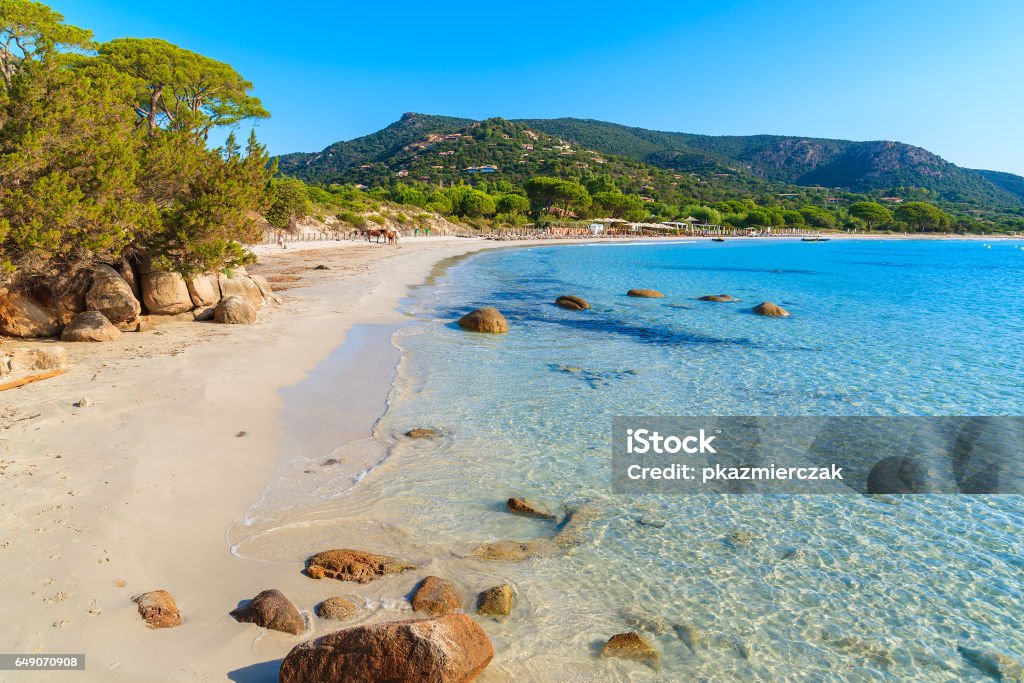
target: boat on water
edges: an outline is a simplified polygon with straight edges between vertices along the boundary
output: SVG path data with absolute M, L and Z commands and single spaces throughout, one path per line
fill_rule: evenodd
M 711 239 L 713 240 L 711 241 L 718 242 L 723 242 L 726 240 L 722 237 L 715 237 Z
M 817 235 L 814 236 L 805 237 L 800 241 L 807 242 L 826 242 L 830 240 L 830 238 Z

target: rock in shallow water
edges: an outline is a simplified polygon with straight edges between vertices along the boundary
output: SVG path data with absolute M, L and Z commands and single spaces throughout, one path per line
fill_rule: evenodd
M 181 624 L 181 617 L 180 612 L 171 594 L 164 590 L 157 590 L 134 596 L 130 599 L 137 603 L 139 613 L 145 621 L 148 627 L 153 629 L 174 627 Z
M 998 681 L 1020 683 L 1024 682 L 1024 665 L 1009 655 L 993 650 L 986 650 L 971 648 L 960 644 L 957 648 L 962 657 L 973 667 Z
M 436 576 L 428 576 L 421 583 L 412 597 L 411 601 L 413 609 L 418 612 L 423 612 L 432 616 L 440 616 L 460 611 L 462 602 L 455 585 L 451 582 Z
M 699 297 L 699 300 L 703 301 L 714 302 L 735 302 L 740 300 L 735 298 L 730 295 L 724 293 L 717 295 L 707 295 Z
M 463 316 L 458 322 L 459 326 L 464 330 L 483 333 L 493 333 L 497 334 L 509 332 L 509 327 L 507 321 L 504 317 L 496 308 L 490 307 L 484 307 L 475 310 Z
M 373 683 L 381 681 L 419 681 L 425 683 L 459 683 L 473 680 L 487 667 L 494 655 L 493 647 L 482 627 L 465 614 L 450 614 L 438 618 L 400 621 L 353 627 L 302 643 L 291 650 L 282 663 L 279 675 L 279 683 L 324 683 L 338 681 L 357 683 Z
M 318 605 L 316 611 L 318 616 L 325 619 L 340 620 L 348 618 L 357 612 L 358 608 L 353 602 L 341 597 L 332 597 L 326 599 Z
M 416 567 L 393 557 L 349 549 L 333 549 L 316 554 L 307 561 L 306 574 L 314 579 L 331 578 L 344 581 L 355 581 L 359 583 L 367 583 L 385 575 L 396 574 Z
M 664 298 L 664 294 L 659 291 L 651 289 L 636 288 L 636 289 L 629 289 L 626 296 L 642 298 Z
M 517 498 L 513 497 L 508 499 L 506 504 L 508 509 L 513 513 L 525 516 L 534 517 L 545 519 L 556 519 L 555 515 L 550 513 L 532 501 L 522 498 Z
M 606 643 L 602 649 L 601 656 L 606 657 L 617 657 L 645 663 L 657 668 L 660 660 L 660 655 L 647 640 L 634 631 L 613 635 Z
M 253 623 L 261 627 L 297 635 L 302 633 L 305 629 L 305 623 L 297 608 L 283 593 L 276 589 L 264 590 L 253 598 L 247 605 L 234 610 L 230 613 L 238 622 Z
M 580 297 L 569 295 L 563 295 L 565 296 L 560 296 L 555 300 L 555 304 L 563 308 L 574 310 L 585 310 L 591 308 L 590 304 L 587 301 Z
M 513 603 L 513 592 L 512 587 L 508 584 L 503 584 L 488 589 L 479 595 L 477 613 L 482 615 L 499 616 L 506 616 L 510 614 Z
M 759 304 L 752 309 L 754 313 L 762 316 L 773 317 L 787 317 L 791 314 L 779 305 L 766 301 Z
M 438 434 L 435 430 L 427 428 L 415 428 L 406 432 L 405 436 L 412 439 L 417 439 L 432 438 L 438 436 Z

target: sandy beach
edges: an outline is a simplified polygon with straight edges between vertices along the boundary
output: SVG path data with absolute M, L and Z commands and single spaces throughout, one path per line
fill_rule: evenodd
M 225 680 L 277 680 L 277 663 L 300 638 L 236 623 L 227 612 L 267 587 L 281 589 L 305 612 L 337 588 L 303 577 L 300 565 L 255 562 L 232 557 L 224 533 L 266 487 L 282 457 L 282 388 L 296 384 L 345 340 L 353 324 L 403 322 L 395 307 L 411 285 L 421 284 L 440 260 L 504 244 L 475 239 L 433 238 L 405 241 L 400 248 L 354 243 L 284 250 L 262 247 L 261 263 L 251 268 L 282 288 L 283 306 L 264 308 L 256 325 L 172 324 L 106 344 L 67 344 L 71 367 L 63 376 L 3 393 L 0 402 L 0 578 L 6 593 L 0 604 L 0 650 L 22 653 L 87 653 L 87 668 L 80 680 Z M 147 630 L 130 597 L 156 588 L 171 591 L 185 620 L 179 629 Z M 338 431 L 369 432 L 373 414 L 356 403 L 348 414 L 336 415 Z M 21 680 L 39 675 L 0 672 L 0 681 Z

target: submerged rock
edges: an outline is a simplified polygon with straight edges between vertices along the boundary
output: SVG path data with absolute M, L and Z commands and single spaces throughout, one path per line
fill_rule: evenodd
M 461 328 L 470 331 L 485 333 L 506 333 L 510 330 L 507 321 L 504 317 L 496 308 L 490 307 L 484 307 L 475 310 L 465 315 L 459 319 L 458 323 Z
M 145 621 L 148 627 L 154 629 L 175 627 L 181 624 L 181 617 L 180 612 L 171 594 L 165 590 L 156 590 L 131 597 L 132 601 L 137 603 L 139 613 Z
M 545 510 L 540 506 L 526 499 L 513 497 L 508 499 L 506 504 L 509 511 L 520 515 L 545 519 L 555 519 L 556 516 Z
M 703 301 L 716 302 L 735 302 L 740 300 L 735 298 L 730 295 L 722 293 L 724 294 L 712 295 L 707 295 L 699 297 L 699 300 Z
M 415 428 L 406 432 L 405 436 L 412 439 L 417 439 L 432 438 L 438 436 L 438 434 L 435 430 L 427 428 Z
M 580 297 L 569 295 L 558 296 L 554 303 L 562 308 L 566 308 L 572 310 L 585 310 L 591 308 L 590 304 L 587 301 Z
M 703 637 L 700 631 L 694 625 L 684 622 L 671 625 L 677 636 L 692 652 L 696 653 L 703 643 Z
M 766 301 L 759 304 L 752 309 L 754 313 L 762 316 L 773 317 L 787 317 L 791 314 L 783 308 L 771 302 Z
M 754 533 L 747 530 L 738 530 L 728 534 L 725 538 L 725 543 L 730 546 L 735 547 L 748 545 L 757 540 L 757 535 Z
M 358 611 L 358 607 L 350 601 L 341 597 L 332 597 L 326 599 L 317 606 L 316 611 L 318 616 L 325 619 L 340 620 L 348 618 Z
M 481 544 L 473 552 L 473 556 L 481 559 L 493 561 L 521 561 L 539 554 L 545 550 L 546 546 L 544 541 L 521 542 L 517 541 L 500 541 Z
M 404 562 L 393 557 L 348 549 L 333 549 L 316 554 L 307 560 L 306 575 L 316 579 L 329 578 L 345 581 L 354 581 L 360 583 L 367 583 L 386 575 L 395 574 L 415 568 L 415 565 Z
M 552 538 L 529 541 L 503 541 L 484 543 L 477 547 L 472 554 L 476 558 L 494 561 L 521 561 L 537 555 L 556 553 L 583 542 L 583 527 L 597 516 L 597 511 L 593 508 L 585 506 L 569 512 Z
M 1017 660 L 1010 656 L 998 651 L 969 648 L 961 644 L 957 648 L 962 657 L 973 667 L 998 681 L 1019 683 L 1024 682 L 1024 666 Z
M 64 327 L 61 336 L 61 341 L 72 342 L 95 342 L 114 341 L 121 337 L 121 331 L 116 327 L 101 313 L 97 311 L 86 311 L 75 316 L 68 325 Z
M 246 606 L 235 609 L 230 613 L 238 622 L 253 623 L 261 627 L 297 635 L 302 633 L 305 629 L 305 623 L 297 608 L 283 593 L 276 589 L 264 590 L 256 596 Z
M 617 634 L 609 639 L 601 650 L 601 657 L 617 657 L 645 663 L 657 668 L 660 660 L 660 655 L 648 641 L 634 631 Z
M 419 681 L 423 683 L 461 683 L 473 680 L 487 667 L 494 655 L 494 649 L 485 632 L 473 619 L 463 614 L 450 614 L 437 618 L 399 621 L 349 628 L 297 645 L 284 659 L 279 674 L 279 683 L 323 683 L 330 681 L 370 683 L 378 681 Z
M 497 586 L 490 588 L 480 594 L 478 600 L 477 613 L 481 615 L 500 616 L 506 616 L 510 614 L 513 603 L 513 591 L 511 585 L 507 584 L 502 584 Z
M 626 296 L 642 298 L 664 298 L 665 295 L 659 291 L 651 289 L 636 288 L 636 289 L 629 289 Z
M 436 576 L 428 576 L 420 584 L 410 600 L 414 611 L 423 612 L 432 616 L 439 616 L 456 612 L 461 609 L 462 601 L 455 585 L 451 582 Z

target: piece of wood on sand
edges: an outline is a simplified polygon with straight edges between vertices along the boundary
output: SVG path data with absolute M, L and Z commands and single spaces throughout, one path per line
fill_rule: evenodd
M 26 376 L 15 380 L 0 384 L 0 391 L 11 389 L 23 386 L 27 384 L 55 377 L 64 373 L 66 369 L 59 369 L 38 374 Z

